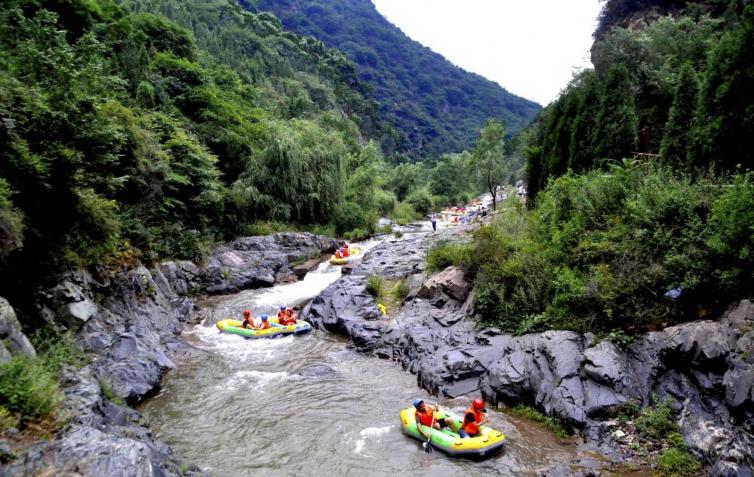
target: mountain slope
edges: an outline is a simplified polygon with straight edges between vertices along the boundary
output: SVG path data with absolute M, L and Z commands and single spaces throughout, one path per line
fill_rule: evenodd
M 395 150 L 413 157 L 425 157 L 470 148 L 487 118 L 494 117 L 506 121 L 510 132 L 516 132 L 528 124 L 541 108 L 535 103 L 513 95 L 495 83 L 456 67 L 440 55 L 414 41 L 380 15 L 370 0 L 240 0 L 243 5 L 252 10 L 271 11 L 281 19 L 285 27 L 298 33 L 313 36 L 321 40 L 328 46 L 343 50 L 359 65 L 360 77 L 373 86 L 384 117 L 396 129 L 395 137 L 383 136 L 383 148 L 389 153 Z

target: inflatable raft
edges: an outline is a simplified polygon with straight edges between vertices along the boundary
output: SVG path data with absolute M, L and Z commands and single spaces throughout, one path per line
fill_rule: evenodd
M 417 428 L 414 406 L 401 410 L 400 415 L 403 431 L 407 434 L 424 442 L 428 441 L 427 435 L 430 435 L 429 444 L 438 449 L 452 456 L 483 457 L 491 455 L 504 447 L 505 437 L 501 432 L 483 425 L 479 436 L 467 438 L 461 438 L 458 434 L 447 428 L 439 430 L 422 425 L 423 435 Z M 461 424 L 461 417 L 443 410 L 444 415 L 453 419 L 457 424 Z
M 242 322 L 240 321 L 229 319 L 219 321 L 215 324 L 219 330 L 223 332 L 242 336 L 246 338 L 266 338 L 294 334 L 301 334 L 311 331 L 311 326 L 308 322 L 298 319 L 295 325 L 280 325 L 276 317 L 268 319 L 272 327 L 264 330 L 245 328 L 241 328 Z
M 360 255 L 360 250 L 356 248 L 352 248 L 354 249 L 350 249 L 350 256 L 342 258 L 337 258 L 333 254 L 329 260 L 329 263 L 333 265 L 345 265 L 349 263 L 354 257 Z

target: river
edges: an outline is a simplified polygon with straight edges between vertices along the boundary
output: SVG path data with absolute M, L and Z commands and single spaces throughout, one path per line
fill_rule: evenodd
M 273 313 L 279 304 L 295 305 L 311 299 L 340 276 L 340 269 L 324 263 L 299 282 L 209 299 L 202 304 L 209 318 L 183 336 L 207 355 L 183 363 L 166 377 L 161 392 L 139 408 L 159 439 L 169 444 L 181 458 L 194 462 L 214 476 L 285 475 L 341 475 L 376 476 L 409 473 L 416 475 L 499 475 L 528 476 L 561 462 L 568 462 L 576 453 L 574 445 L 562 443 L 537 425 L 514 419 L 501 412 L 490 410 L 492 425 L 508 437 L 505 451 L 482 462 L 449 458 L 438 451 L 428 454 L 422 451 L 420 442 L 402 434 L 397 413 L 418 397 L 436 401 L 416 385 L 416 378 L 395 364 L 353 351 L 345 340 L 316 329 L 306 335 L 264 340 L 249 340 L 219 332 L 213 324 L 224 317 L 239 316 L 244 309 Z M 440 400 L 440 404 L 461 411 L 468 405 L 468 399 Z M 368 250 L 377 242 L 362 244 Z

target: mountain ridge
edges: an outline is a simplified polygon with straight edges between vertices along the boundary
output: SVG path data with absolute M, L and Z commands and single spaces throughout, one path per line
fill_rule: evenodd
M 378 12 L 372 2 L 367 0 L 337 0 L 326 2 L 315 0 L 240 0 L 241 5 L 255 11 L 269 11 L 278 16 L 286 28 L 300 34 L 312 36 L 322 41 L 326 46 L 343 50 L 358 65 L 359 77 L 373 87 L 375 99 L 380 103 L 382 116 L 395 130 L 396 134 L 382 136 L 382 148 L 388 155 L 397 152 L 415 158 L 440 155 L 449 152 L 457 152 L 471 147 L 485 121 L 492 117 L 506 121 L 510 133 L 515 133 L 530 123 L 542 107 L 536 103 L 514 95 L 497 83 L 455 65 L 440 54 L 414 40 Z

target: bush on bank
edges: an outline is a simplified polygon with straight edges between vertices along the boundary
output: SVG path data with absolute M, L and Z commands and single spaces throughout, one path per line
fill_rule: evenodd
M 605 171 L 593 171 L 583 175 L 568 174 L 553 181 L 541 194 L 534 209 L 502 214 L 496 221 L 476 232 L 472 250 L 467 257 L 443 260 L 448 252 L 433 251 L 429 258 L 430 269 L 461 261 L 477 274 L 477 309 L 485 320 L 511 332 L 525 332 L 555 329 L 607 332 L 616 329 L 634 333 L 718 312 L 734 300 L 743 298 L 754 283 L 754 183 L 751 173 L 739 173 L 732 177 L 702 177 L 693 179 L 657 165 L 633 161 L 626 161 Z

